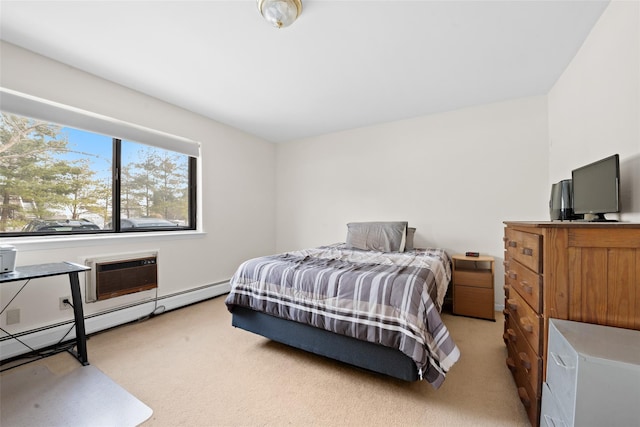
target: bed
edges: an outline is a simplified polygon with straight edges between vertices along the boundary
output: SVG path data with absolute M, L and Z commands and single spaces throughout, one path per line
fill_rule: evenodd
M 459 358 L 459 352 L 440 316 L 440 311 L 451 277 L 451 261 L 447 253 L 440 249 L 414 249 L 408 240 L 406 223 L 348 223 L 347 242 L 250 259 L 241 264 L 231 280 L 231 290 L 224 303 L 232 314 L 232 325 L 294 347 L 407 381 L 426 380 L 435 388 L 440 387 L 448 371 Z

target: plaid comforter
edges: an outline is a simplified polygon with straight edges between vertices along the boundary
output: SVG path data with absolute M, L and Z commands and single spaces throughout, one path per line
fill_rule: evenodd
M 231 280 L 231 291 L 226 300 L 227 308 L 232 312 L 235 304 L 282 318 L 310 325 L 330 331 L 398 349 L 414 360 L 421 376 L 436 388 L 441 385 L 448 370 L 459 359 L 459 352 L 439 314 L 446 290 L 451 277 L 450 260 L 446 253 L 439 249 L 416 250 L 403 253 L 390 253 L 349 249 L 343 243 L 252 259 L 242 263 Z

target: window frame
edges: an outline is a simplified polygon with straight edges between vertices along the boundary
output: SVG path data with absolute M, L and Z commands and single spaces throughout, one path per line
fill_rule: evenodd
M 197 158 L 187 155 L 188 159 L 187 171 L 188 183 L 188 192 L 187 199 L 189 208 L 188 213 L 189 226 L 177 227 L 151 227 L 124 229 L 121 228 L 121 206 L 120 189 L 121 177 L 120 172 L 122 168 L 121 148 L 122 140 L 117 138 L 113 138 L 113 159 L 114 169 L 113 167 L 112 186 L 112 207 L 113 211 L 112 216 L 112 220 L 113 228 L 109 230 L 101 230 L 99 231 L 110 233 L 124 233 L 170 231 L 179 231 L 196 230 L 197 210 Z
M 120 198 L 121 188 L 120 172 L 122 163 L 121 152 L 121 146 L 123 139 L 111 136 L 113 145 L 112 154 L 112 169 L 111 178 L 112 198 L 111 209 L 112 207 L 111 222 L 114 226 L 109 229 L 30 232 L 17 231 L 5 232 L 0 232 L 0 238 L 12 238 L 19 237 L 23 238 L 49 236 L 71 236 L 104 235 L 139 233 L 197 231 L 197 179 L 198 175 L 197 170 L 198 158 L 188 153 L 193 152 L 193 146 L 184 151 L 175 151 L 166 147 L 165 142 L 157 145 L 148 144 L 134 140 L 127 139 L 128 142 L 149 146 L 187 156 L 187 171 L 186 175 L 188 182 L 187 201 L 188 205 L 187 220 L 189 225 L 170 227 L 166 226 L 158 227 L 149 227 L 121 229 L 121 202 Z M 0 113 L 7 114 L 14 114 L 31 119 L 47 122 L 66 127 L 89 132 L 95 132 L 90 129 L 84 129 L 62 123 L 64 119 L 54 122 L 34 117 L 21 112 L 16 114 L 3 106 Z M 151 138 L 160 133 L 151 131 L 147 138 Z M 176 136 L 176 141 L 190 141 Z M 145 128 L 137 127 L 136 132 Z M 103 136 L 111 137 L 101 132 Z M 169 134 L 163 134 L 164 138 Z M 199 153 L 199 143 L 197 149 Z

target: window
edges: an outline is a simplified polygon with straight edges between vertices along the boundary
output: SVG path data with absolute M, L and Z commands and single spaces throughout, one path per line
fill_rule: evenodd
M 0 115 L 0 236 L 48 235 L 195 229 L 195 191 L 196 161 L 195 157 L 167 149 L 55 124 L 3 111 Z

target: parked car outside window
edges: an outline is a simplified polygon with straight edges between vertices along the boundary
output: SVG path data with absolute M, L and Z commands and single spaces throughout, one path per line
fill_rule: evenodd
M 92 222 L 85 219 L 72 220 L 66 219 L 68 220 L 33 220 L 23 227 L 23 232 L 64 232 L 88 230 L 100 230 L 100 227 Z
M 141 228 L 148 228 L 171 227 L 180 227 L 177 223 L 164 219 L 160 218 L 122 218 L 120 221 L 120 227 L 123 231 L 124 229 Z M 107 228 L 111 228 L 111 222 L 107 224 Z

